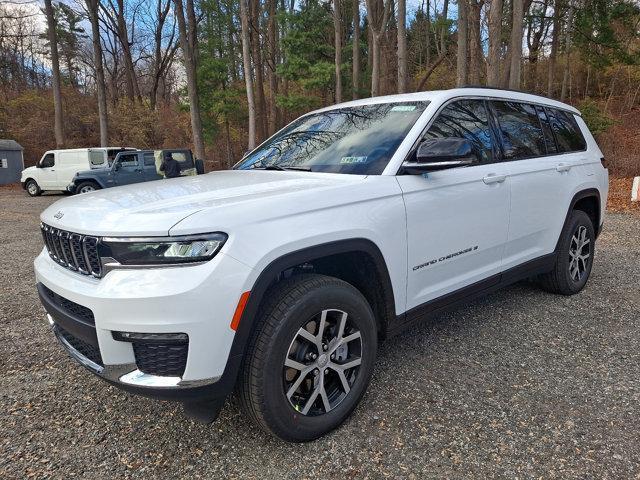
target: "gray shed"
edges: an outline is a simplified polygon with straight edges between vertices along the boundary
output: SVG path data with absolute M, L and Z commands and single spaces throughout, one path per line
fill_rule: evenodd
M 23 152 L 23 147 L 14 140 L 6 140 L 0 139 L 0 185 L 4 185 L 19 182 L 21 177 L 21 173 L 24 169 Z

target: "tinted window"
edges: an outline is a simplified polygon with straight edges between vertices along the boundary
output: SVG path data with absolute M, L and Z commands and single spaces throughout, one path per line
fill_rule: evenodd
M 235 168 L 240 169 L 293 169 L 350 174 L 376 175 L 381 174 L 400 144 L 423 112 L 429 102 L 402 102 L 346 107 L 310 114 L 299 119 L 282 131 L 274 136 L 240 162 Z
M 425 139 L 432 138 L 452 137 L 467 138 L 473 145 L 475 154 L 482 163 L 490 163 L 493 159 L 492 138 L 485 103 L 480 100 L 460 100 L 450 104 L 441 111 L 425 135 Z
M 144 154 L 144 165 L 147 166 L 155 166 L 155 159 L 153 154 L 151 153 L 148 153 Z
M 504 159 L 511 160 L 529 158 L 547 154 L 544 136 L 535 108 L 532 105 L 516 102 L 497 101 L 493 103 L 496 113 L 502 136 Z
M 551 124 L 556 139 L 559 152 L 580 151 L 586 149 L 586 143 L 573 114 L 564 111 L 553 109 L 546 109 L 550 116 Z
M 543 107 L 536 106 L 536 111 L 537 111 L 541 126 L 543 131 L 546 148 L 548 154 L 552 154 L 557 152 L 557 148 L 549 120 L 547 116 Z

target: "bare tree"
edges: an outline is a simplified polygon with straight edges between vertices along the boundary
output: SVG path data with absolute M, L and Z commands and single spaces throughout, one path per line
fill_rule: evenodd
M 406 0 L 398 0 L 397 25 L 397 57 L 398 69 L 397 73 L 398 77 L 397 83 L 398 93 L 405 93 L 407 90 L 407 48 L 406 25 Z M 427 31 L 427 38 L 429 38 L 429 31 Z M 429 48 L 427 44 L 427 53 Z
M 107 101 L 103 59 L 99 21 L 99 6 L 100 0 L 86 0 L 86 5 L 92 31 L 93 62 L 95 70 L 96 82 L 96 89 L 98 104 L 98 110 L 100 134 L 100 145 L 104 147 L 109 144 L 108 127 Z
M 248 127 L 248 149 L 251 150 L 255 148 L 256 144 L 256 110 L 252 76 L 251 71 L 251 54 L 249 24 L 248 9 L 246 0 L 240 0 L 240 12 L 241 28 L 242 48 L 243 66 L 246 89 L 248 105 L 249 124 Z
M 342 55 L 342 24 L 340 8 L 340 0 L 333 0 L 334 8 L 333 16 L 334 28 L 335 64 L 335 103 L 342 103 L 342 77 L 341 73 Z
M 566 27 L 564 40 L 565 56 L 560 101 L 564 101 L 566 97 L 569 78 L 569 64 L 570 60 L 571 38 L 571 32 L 573 25 L 574 6 L 572 0 L 568 0 L 568 10 Z
M 359 97 L 361 60 L 360 51 L 360 0 L 353 0 L 353 10 L 352 14 L 353 16 L 352 61 L 352 91 L 353 89 L 352 97 L 354 100 Z
M 458 21 L 457 19 L 458 30 L 457 34 L 458 38 L 457 47 L 457 73 L 456 86 L 463 86 L 467 84 L 468 72 L 468 7 L 468 0 L 458 0 Z
M 368 16 L 369 27 L 371 35 L 371 96 L 374 97 L 380 95 L 380 84 L 381 38 L 386 29 L 392 11 L 393 0 L 366 0 Z
M 154 18 L 154 24 L 152 28 L 153 34 L 152 73 L 152 79 L 149 94 L 150 106 L 152 110 L 156 109 L 158 101 L 158 92 L 166 72 L 170 67 L 173 62 L 179 44 L 175 40 L 175 23 L 173 23 L 171 33 L 167 39 L 165 39 L 164 30 L 168 20 L 171 7 L 171 0 L 156 0 Z M 167 44 L 163 47 L 163 42 Z
M 549 56 L 548 65 L 547 92 L 547 96 L 551 97 L 553 93 L 553 89 L 555 81 L 555 72 L 557 53 L 559 48 L 560 32 L 560 20 L 561 0 L 555 0 L 554 7 L 553 23 L 552 28 L 553 28 L 552 35 L 551 48 Z
M 190 115 L 193 141 L 196 158 L 204 159 L 205 155 L 199 99 L 197 83 L 197 23 L 194 4 L 194 0 L 187 0 L 186 5 L 186 20 L 185 18 L 183 0 L 174 0 L 175 4 L 175 13 L 178 25 L 180 43 L 183 54 L 187 80 L 187 87 L 190 106 Z
M 481 13 L 484 0 L 469 0 L 468 20 L 470 45 L 469 46 L 469 79 L 470 83 L 476 85 L 480 84 L 480 80 L 482 65 L 484 58 L 481 41 Z
M 502 15 L 503 5 L 502 0 L 491 0 L 489 13 L 488 32 L 488 39 L 487 76 L 487 86 L 499 87 L 500 83 L 500 54 L 502 39 Z
M 57 148 L 63 148 L 65 141 L 63 125 L 62 100 L 61 95 L 60 72 L 55 18 L 51 0 L 45 0 L 45 13 L 47 21 L 47 31 L 51 57 L 52 67 L 52 85 L 54 100 L 54 129 Z
M 509 88 L 514 89 L 519 89 L 521 81 L 522 46 L 523 38 L 523 29 L 524 9 L 523 0 L 513 0 L 512 7 L 512 25 L 510 43 L 509 49 L 510 53 Z
M 278 91 L 278 79 L 276 71 L 278 60 L 278 29 L 276 11 L 276 4 L 277 0 L 268 0 L 268 21 L 267 28 L 268 58 L 267 73 L 270 93 L 268 105 L 269 115 L 268 134 L 271 135 L 277 130 L 280 122 L 278 109 L 276 103 Z
M 257 111 L 256 120 L 257 128 L 256 132 L 258 142 L 262 141 L 266 136 L 267 127 L 266 110 L 266 104 L 264 90 L 264 68 L 262 56 L 260 25 L 260 14 L 261 6 L 259 0 L 250 0 L 249 4 L 250 8 L 251 43 L 253 62 L 253 68 L 255 80 L 254 90 L 256 97 L 256 105 Z
M 132 41 L 130 43 L 127 22 L 125 15 L 125 7 L 124 0 L 117 0 L 114 5 L 113 0 L 109 0 L 109 9 L 101 5 L 109 21 L 109 28 L 112 29 L 117 36 L 122 49 L 122 54 L 124 63 L 126 79 L 125 87 L 128 98 L 133 101 L 137 99 L 141 102 L 141 97 L 136 73 L 131 50 Z

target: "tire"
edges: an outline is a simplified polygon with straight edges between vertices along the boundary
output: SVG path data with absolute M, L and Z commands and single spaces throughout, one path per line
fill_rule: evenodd
M 261 429 L 286 441 L 295 442 L 311 441 L 340 426 L 356 407 L 366 390 L 372 374 L 377 350 L 377 334 L 376 323 L 371 307 L 359 291 L 351 285 L 336 278 L 314 274 L 295 275 L 277 284 L 265 296 L 267 303 L 261 307 L 243 364 L 237 392 L 242 406 L 249 416 Z M 324 341 L 319 331 L 324 322 Z M 343 322 L 343 336 L 338 335 Z M 328 348 L 321 352 L 324 343 Z
M 590 218 L 584 211 L 574 210 L 562 232 L 558 247 L 556 262 L 553 271 L 539 276 L 539 282 L 543 289 L 549 292 L 565 295 L 572 295 L 582 291 L 589 277 L 592 268 L 595 249 L 595 236 L 594 227 Z
M 80 183 L 79 183 L 75 190 L 77 194 L 85 193 L 89 193 L 93 191 L 101 189 L 101 187 L 96 183 L 92 181 L 85 181 Z
M 32 179 L 29 179 L 25 184 L 25 189 L 30 196 L 33 197 L 39 196 L 43 193 L 36 181 Z

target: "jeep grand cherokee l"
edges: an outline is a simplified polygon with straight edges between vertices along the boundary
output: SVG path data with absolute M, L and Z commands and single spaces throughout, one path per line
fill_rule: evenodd
M 578 111 L 571 106 L 534 95 L 482 88 L 466 88 L 358 100 L 315 111 L 299 118 L 249 153 L 231 170 L 192 177 L 113 188 L 55 202 L 41 216 L 45 248 L 35 261 L 37 287 L 55 336 L 72 357 L 100 377 L 128 391 L 159 398 L 181 400 L 189 414 L 211 421 L 235 386 L 245 411 L 260 427 L 287 441 L 310 441 L 339 426 L 358 404 L 371 378 L 378 342 L 412 324 L 478 295 L 524 278 L 536 278 L 545 290 L 564 295 L 576 294 L 584 287 L 593 266 L 595 241 L 602 225 L 608 182 L 600 151 Z

